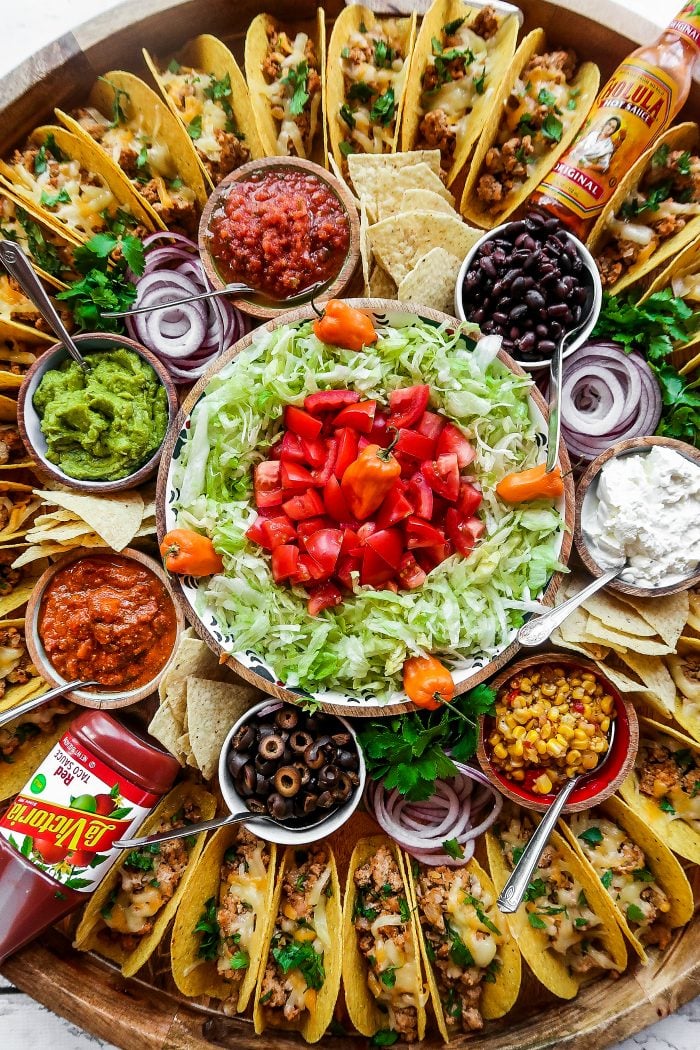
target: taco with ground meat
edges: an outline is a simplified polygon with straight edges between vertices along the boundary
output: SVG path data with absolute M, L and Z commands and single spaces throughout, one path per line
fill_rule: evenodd
M 250 24 L 245 40 L 245 71 L 260 140 L 266 155 L 294 156 L 309 159 L 327 167 L 327 133 L 323 95 L 326 72 L 326 39 L 324 10 L 318 7 L 314 28 L 310 32 L 296 31 L 267 14 L 258 14 Z
M 485 1021 L 502 1017 L 511 1009 L 518 996 L 521 979 L 521 957 L 504 917 L 496 909 L 496 895 L 492 881 L 474 858 L 460 867 L 428 866 L 410 857 L 405 857 L 413 911 L 420 929 L 420 947 L 438 1027 L 446 1042 L 454 1035 L 482 1030 Z
M 587 240 L 587 245 L 597 264 L 604 290 L 616 295 L 648 277 L 658 267 L 664 264 L 700 234 L 700 136 L 696 123 L 683 123 L 665 131 L 631 168 L 622 180 L 610 202 L 598 219 Z
M 0 316 L 0 385 L 4 389 L 18 389 L 24 376 L 39 355 L 56 342 L 55 338 L 28 325 Z M 2 283 L 0 279 L 0 315 L 2 311 Z
M 9 191 L 2 189 L 0 193 L 0 237 L 15 242 L 29 258 L 38 276 L 55 288 L 61 289 L 67 287 L 67 283 L 78 278 L 78 273 L 75 268 L 73 252 L 79 242 L 69 230 L 62 232 L 54 228 L 38 210 L 21 202 Z
M 31 485 L 7 480 L 3 477 L 0 481 L 0 543 L 15 543 L 25 534 L 41 504 L 41 498 L 35 494 Z
M 178 988 L 186 996 L 207 995 L 230 1002 L 237 1012 L 244 1012 L 256 985 L 275 889 L 274 875 L 276 847 L 265 842 L 241 826 L 221 828 L 209 842 L 201 857 L 178 911 L 172 934 L 171 949 L 172 973 Z
M 390 1040 L 411 1043 L 423 1040 L 426 1024 L 425 1004 L 429 995 L 423 986 L 420 963 L 419 944 L 420 936 L 412 911 L 412 894 L 403 858 L 395 844 L 387 836 L 379 835 L 360 839 L 353 852 L 349 865 L 343 912 L 343 978 L 347 1009 L 353 1024 L 361 1034 L 381 1040 Z
M 640 739 L 633 769 L 620 788 L 620 794 L 629 807 L 677 854 L 696 863 L 700 863 L 700 743 L 671 728 L 645 717 L 639 717 Z
M 163 937 L 193 876 L 204 843 L 205 833 L 122 851 L 120 859 L 107 875 L 87 906 L 75 935 L 74 946 L 81 950 L 94 950 L 119 964 L 124 977 L 132 976 L 144 965 Z M 139 836 L 179 828 L 212 818 L 216 810 L 216 799 L 204 789 L 191 783 L 182 783 L 175 787 L 161 802 L 139 829 Z
M 0 618 L 5 619 L 12 612 L 20 608 L 28 601 L 39 577 L 48 565 L 47 560 L 43 558 L 26 566 L 18 568 L 13 568 L 13 562 L 27 549 L 25 545 L 16 545 L 0 546 Z
M 192 144 L 205 179 L 212 189 L 228 174 L 249 161 L 264 156 L 247 86 L 236 60 L 223 42 L 208 34 L 203 34 L 188 42 L 177 55 L 161 61 L 144 51 L 144 58 L 168 106 L 184 128 Z
M 466 164 L 493 108 L 499 103 L 501 85 L 514 54 L 519 25 L 518 14 L 497 11 L 491 6 L 476 8 L 457 0 L 435 0 L 422 22 L 412 57 L 401 129 L 401 150 L 438 148 L 441 153 L 441 172 L 448 186 L 455 180 Z
M 525 961 L 539 981 L 557 997 L 572 999 L 582 985 L 608 972 L 618 973 L 626 967 L 627 954 L 614 905 L 602 885 L 559 833 L 553 832 L 526 892 L 523 902 L 514 914 L 507 916 L 507 922 Z M 531 813 L 505 806 L 498 821 L 487 834 L 488 860 L 496 890 L 501 891 L 537 825 Z
M 560 823 L 561 831 L 608 893 L 614 904 L 620 926 L 642 962 L 648 963 L 647 948 L 655 945 L 662 951 L 669 946 L 674 928 L 685 925 L 692 918 L 694 907 L 692 890 L 680 863 L 668 847 L 643 820 L 618 798 L 614 796 L 586 812 L 574 813 Z
M 0 620 L 0 712 L 6 711 L 39 692 L 43 692 L 47 687 L 33 664 L 27 648 L 25 636 L 25 618 L 20 618 Z
M 200 213 L 207 199 L 207 188 L 191 141 L 181 124 L 157 94 L 134 74 L 122 71 L 111 71 L 98 78 L 91 91 L 86 105 L 67 114 L 57 108 L 56 115 L 71 132 L 97 146 L 137 194 L 155 226 L 196 238 Z
M 72 721 L 75 705 L 62 696 L 35 709 L 0 727 L 0 803 L 13 796 L 23 788 L 32 772 L 39 766 L 62 736 Z M 37 696 L 49 688 L 42 682 L 34 692 L 25 695 L 19 703 Z
M 469 221 L 488 228 L 501 223 L 519 207 L 571 142 L 580 128 L 597 93 L 600 73 L 593 62 L 580 63 L 572 50 L 548 48 L 544 30 L 536 29 L 527 35 L 520 45 L 504 77 L 497 103 L 491 112 L 473 156 L 464 188 L 461 204 L 462 215 Z
M 345 8 L 335 22 L 330 41 L 327 60 L 326 101 L 330 150 L 337 165 L 343 170 L 348 155 L 355 153 L 396 153 L 408 80 L 408 75 L 416 34 L 416 14 L 406 17 L 377 16 L 367 8 L 354 4 Z
M 18 199 L 38 212 L 51 227 L 83 244 L 96 234 L 114 232 L 145 236 L 155 228 L 151 215 L 131 186 L 114 169 L 94 143 L 57 126 L 42 126 L 33 131 L 23 146 L 15 151 L 8 161 L 0 161 L 0 184 L 4 181 Z
M 334 855 L 326 843 L 317 843 L 303 848 L 288 848 L 284 853 L 269 914 L 255 993 L 253 1017 L 256 1035 L 270 1028 L 298 1030 L 307 1043 L 318 1042 L 331 1022 L 341 980 L 341 910 L 340 889 Z

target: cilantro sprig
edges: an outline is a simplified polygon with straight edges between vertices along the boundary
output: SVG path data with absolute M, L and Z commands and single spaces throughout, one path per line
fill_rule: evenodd
M 143 244 L 138 238 L 130 235 L 121 236 L 116 233 L 101 233 L 95 235 L 84 245 L 74 249 L 75 267 L 83 276 L 55 297 L 67 302 L 79 327 L 89 331 L 97 330 L 123 333 L 124 325 L 122 319 L 105 319 L 101 317 L 101 311 L 119 311 L 128 309 L 136 299 L 136 288 L 128 275 L 128 271 L 138 276 L 143 272 L 145 261 Z

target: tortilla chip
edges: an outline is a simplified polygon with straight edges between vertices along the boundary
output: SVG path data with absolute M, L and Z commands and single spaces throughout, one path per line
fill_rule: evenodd
M 456 214 L 454 207 L 444 195 L 431 189 L 421 188 L 411 188 L 404 191 L 401 198 L 399 211 L 425 210 L 442 212 L 449 214 Z M 379 217 L 386 218 L 386 214 Z
M 625 654 L 629 652 L 646 654 L 652 656 L 664 655 L 673 651 L 666 643 L 655 638 L 642 638 L 616 630 L 612 630 L 598 618 L 589 614 L 587 623 L 585 640 L 609 645 L 613 649 L 621 654 Z
M 186 700 L 187 684 L 186 679 L 181 679 L 168 684 L 166 691 L 166 695 L 162 705 L 170 710 L 174 719 L 180 727 L 181 733 L 187 730 L 187 704 Z
M 17 401 L 5 395 L 0 395 L 0 422 L 15 422 L 17 418 Z
M 440 171 L 441 155 L 439 150 L 416 150 L 389 154 L 351 153 L 347 158 L 348 172 L 357 196 L 375 200 L 377 187 L 387 179 L 391 180 L 399 171 L 408 167 L 412 168 L 422 165 L 426 167 L 437 177 L 444 191 L 444 186 L 440 179 Z
M 619 629 L 622 633 L 639 637 L 654 637 L 657 633 L 654 627 L 638 612 L 632 607 L 620 601 L 612 594 L 605 591 L 599 591 L 582 603 L 582 608 L 602 622 L 611 630 Z
M 400 213 L 392 219 L 386 219 L 371 226 L 368 231 L 372 250 L 381 264 L 398 284 L 409 274 L 421 257 L 435 247 L 442 247 L 461 261 L 481 235 L 481 231 L 468 226 L 457 218 L 446 214 L 418 211 Z
M 608 655 L 609 651 L 606 647 L 597 645 L 572 642 L 565 640 L 561 634 L 559 629 L 555 629 L 550 636 L 550 641 L 555 645 L 569 651 L 576 652 L 588 658 L 598 661 L 604 660 Z
M 415 266 L 401 282 L 398 288 L 398 300 L 418 302 L 426 306 L 451 314 L 454 309 L 454 295 L 457 278 L 462 260 L 451 254 L 440 246 L 432 249 L 419 259 Z
M 620 659 L 640 678 L 643 684 L 642 689 L 653 697 L 657 697 L 668 711 L 672 712 L 676 694 L 676 688 L 670 673 L 664 661 L 649 655 L 635 652 L 628 652 L 620 655 Z
M 369 219 L 375 222 L 386 218 L 394 219 L 404 211 L 401 202 L 405 191 L 415 189 L 430 190 L 448 203 L 452 214 L 457 217 L 454 207 L 454 199 L 441 180 L 426 164 L 415 164 L 397 171 L 378 171 L 374 183 L 372 195 L 365 192 L 361 193 L 361 199 L 367 203 Z
M 173 755 L 177 758 L 181 765 L 185 767 L 185 759 L 178 746 L 178 741 L 181 734 L 181 729 L 174 717 L 171 710 L 165 705 L 161 705 L 152 719 L 148 727 L 148 732 L 157 740 Z
M 360 243 L 360 253 L 365 295 L 370 295 L 370 273 L 372 266 L 372 255 L 367 233 L 369 226 L 367 211 L 366 201 L 363 199 L 360 205 L 360 229 L 359 233 Z
M 617 596 L 621 602 L 632 607 L 654 630 L 668 645 L 674 648 L 692 609 L 692 595 L 687 591 L 682 591 L 675 594 L 648 599 L 622 595 Z
M 95 496 L 57 491 L 39 490 L 38 494 L 45 500 L 73 513 L 103 539 L 106 545 L 119 552 L 127 547 L 140 527 L 143 517 L 144 505 L 142 495 L 137 491 Z
M 369 295 L 373 298 L 397 299 L 397 285 L 389 275 L 380 265 L 375 265 L 370 277 L 369 286 Z
M 188 628 L 182 634 L 172 659 L 159 684 L 159 694 L 162 702 L 170 692 L 170 687 L 179 682 L 185 682 L 189 676 L 203 678 L 218 682 L 230 674 L 225 665 L 220 664 L 217 658 L 205 643 L 198 638 L 192 628 Z
M 213 777 L 218 767 L 219 756 L 226 736 L 234 723 L 259 700 L 259 693 L 254 687 L 242 681 L 234 683 L 209 681 L 191 677 L 187 679 L 187 717 L 191 749 L 197 766 L 207 780 Z

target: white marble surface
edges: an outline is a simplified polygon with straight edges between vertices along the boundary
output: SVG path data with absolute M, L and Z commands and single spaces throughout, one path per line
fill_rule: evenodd
M 40 47 L 80 22 L 115 6 L 114 0 L 23 0 L 17 3 L 10 0 L 3 0 L 0 4 L 4 17 L 4 30 L 0 37 L 0 75 L 14 67 Z M 45 1047 L 51 1050 L 111 1050 L 110 1045 L 94 1038 L 50 1012 L 28 997 L 13 990 L 0 976 L 0 1047 L 4 1050 L 27 1050 L 31 1047 Z M 614 1050 L 700 1050 L 700 998 L 675 1013 L 614 1048 Z M 679 0 L 623 0 L 632 11 L 648 17 L 662 25 L 682 6 Z M 595 0 L 581 0 L 581 9 L 595 13 Z

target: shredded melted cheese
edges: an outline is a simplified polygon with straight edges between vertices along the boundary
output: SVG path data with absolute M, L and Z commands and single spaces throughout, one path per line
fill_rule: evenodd
M 104 229 L 105 221 L 101 213 L 105 211 L 112 213 L 118 209 L 119 205 L 108 186 L 98 174 L 84 172 L 77 160 L 58 161 L 58 172 L 55 184 L 50 181 L 52 164 L 38 174 L 21 162 L 15 165 L 14 169 L 23 187 L 36 205 L 46 209 L 53 215 L 81 234 L 89 236 Z M 58 200 L 58 196 L 67 197 L 67 200 Z M 89 176 L 96 184 L 88 182 Z
M 299 123 L 302 114 L 294 115 L 291 108 L 294 89 L 290 83 L 284 83 L 290 72 L 305 61 L 305 49 L 309 39 L 306 33 L 298 33 L 293 39 L 289 38 L 292 49 L 290 54 L 283 57 L 279 77 L 266 86 L 266 92 L 269 98 L 272 114 L 278 125 L 276 148 L 277 155 L 287 156 L 292 154 L 308 159 L 319 124 L 321 97 L 321 91 L 314 92 L 308 103 L 309 130 L 303 136 Z
M 201 118 L 201 133 L 195 134 L 190 129 L 190 135 L 198 151 L 211 162 L 218 163 L 221 159 L 221 145 L 216 136 L 217 131 L 223 132 L 230 130 L 228 126 L 229 118 L 221 105 L 206 95 L 206 89 L 211 87 L 215 77 L 190 67 L 181 66 L 177 73 L 166 69 L 160 75 L 163 86 L 181 114 L 186 125 L 190 127 L 197 118 Z

